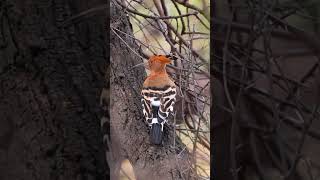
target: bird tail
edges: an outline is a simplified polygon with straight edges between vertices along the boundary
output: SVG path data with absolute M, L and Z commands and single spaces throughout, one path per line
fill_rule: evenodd
M 150 139 L 151 143 L 156 145 L 160 145 L 162 141 L 162 136 L 163 134 L 162 129 L 162 125 L 159 123 L 153 123 L 151 128 Z
M 160 145 L 162 143 L 163 129 L 163 120 L 158 116 L 160 103 L 161 102 L 157 103 L 153 102 L 152 105 L 152 110 L 153 116 L 151 124 L 151 128 L 150 137 L 151 144 Z

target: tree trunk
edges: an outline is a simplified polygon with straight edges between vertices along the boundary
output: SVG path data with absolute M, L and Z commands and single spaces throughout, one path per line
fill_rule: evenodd
M 194 179 L 192 168 L 188 170 L 190 164 L 188 163 L 189 155 L 183 148 L 184 147 L 179 139 L 175 138 L 172 128 L 166 127 L 164 142 L 164 146 L 152 146 L 149 142 L 149 134 L 147 125 L 144 120 L 142 113 L 140 89 L 141 90 L 143 81 L 146 75 L 143 67 L 131 69 L 132 66 L 143 61 L 133 51 L 138 52 L 138 47 L 130 36 L 133 36 L 131 26 L 128 18 L 124 12 L 111 1 L 110 41 L 111 55 L 111 95 L 110 107 L 111 123 L 111 146 L 113 159 L 110 159 L 109 164 L 113 160 L 115 162 L 111 168 L 113 172 L 117 173 L 122 160 L 126 158 L 130 161 L 133 166 L 135 174 L 138 180 L 151 179 L 149 178 L 158 179 Z M 176 139 L 176 146 L 173 148 L 173 140 Z M 122 33 L 113 29 L 117 29 L 125 33 Z M 115 33 L 119 33 L 118 37 Z M 177 156 L 178 152 L 181 155 Z
M 78 179 L 97 180 L 106 179 L 106 166 L 102 144 L 102 138 L 99 125 L 102 114 L 99 103 L 99 97 L 105 82 L 104 74 L 106 70 L 105 41 L 105 15 L 98 15 L 64 28 L 59 27 L 63 22 L 73 15 L 92 7 L 102 5 L 106 1 L 98 0 L 91 1 L 83 0 L 74 1 L 70 0 L 36 1 L 28 0 L 24 1 L 1 1 L 0 58 L 0 180 L 7 180 L 49 180 L 53 179 L 66 180 L 74 180 Z

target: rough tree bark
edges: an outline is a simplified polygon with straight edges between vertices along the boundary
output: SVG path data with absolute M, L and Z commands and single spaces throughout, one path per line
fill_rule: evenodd
M 132 66 L 143 61 L 127 47 L 130 46 L 134 51 L 138 52 L 138 47 L 129 35 L 132 35 L 132 29 L 128 18 L 122 9 L 111 1 L 111 16 L 110 25 L 111 29 L 110 33 L 111 65 L 110 83 L 111 89 L 110 113 L 111 117 L 111 158 L 109 160 L 112 172 L 115 172 L 115 178 L 117 178 L 118 171 L 122 160 L 126 158 L 130 161 L 133 166 L 136 177 L 140 180 L 153 178 L 154 179 L 193 179 L 192 168 L 188 170 L 190 160 L 187 152 L 183 149 L 183 144 L 176 138 L 176 147 L 173 147 L 173 143 L 174 135 L 172 129 L 165 131 L 166 135 L 164 139 L 164 145 L 156 147 L 149 145 L 149 135 L 147 126 L 144 121 L 142 114 L 140 90 L 144 79 L 146 75 L 143 67 L 131 69 Z M 121 39 L 111 30 L 115 28 L 129 34 L 127 35 L 120 33 Z M 178 152 L 181 155 L 177 156 Z
M 104 14 L 94 16 L 76 24 L 72 24 L 64 29 L 59 27 L 64 21 L 73 15 L 90 8 L 106 2 L 102 0 L 81 0 L 75 1 L 71 0 L 35 1 L 28 0 L 24 1 L 0 1 L 0 45 L 0 176 L 0 180 L 14 180 L 18 179 L 31 180 L 49 180 L 53 179 L 68 180 L 82 179 L 93 180 L 106 179 L 105 170 L 106 166 L 102 144 L 102 136 L 99 125 L 101 114 L 99 99 L 102 87 L 105 83 L 103 78 L 106 68 Z

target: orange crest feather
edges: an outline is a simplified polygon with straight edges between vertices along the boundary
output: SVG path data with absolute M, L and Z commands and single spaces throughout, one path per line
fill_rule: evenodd
M 149 60 L 150 61 L 156 61 L 166 64 L 171 63 L 171 60 L 165 56 L 163 55 L 158 55 L 154 56 L 151 56 Z

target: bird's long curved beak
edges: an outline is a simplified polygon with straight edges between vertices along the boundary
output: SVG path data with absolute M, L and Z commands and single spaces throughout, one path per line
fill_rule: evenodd
M 135 65 L 131 67 L 131 69 L 141 66 L 146 66 L 144 67 L 148 68 L 148 62 L 142 62 L 144 63 L 140 63 Z

